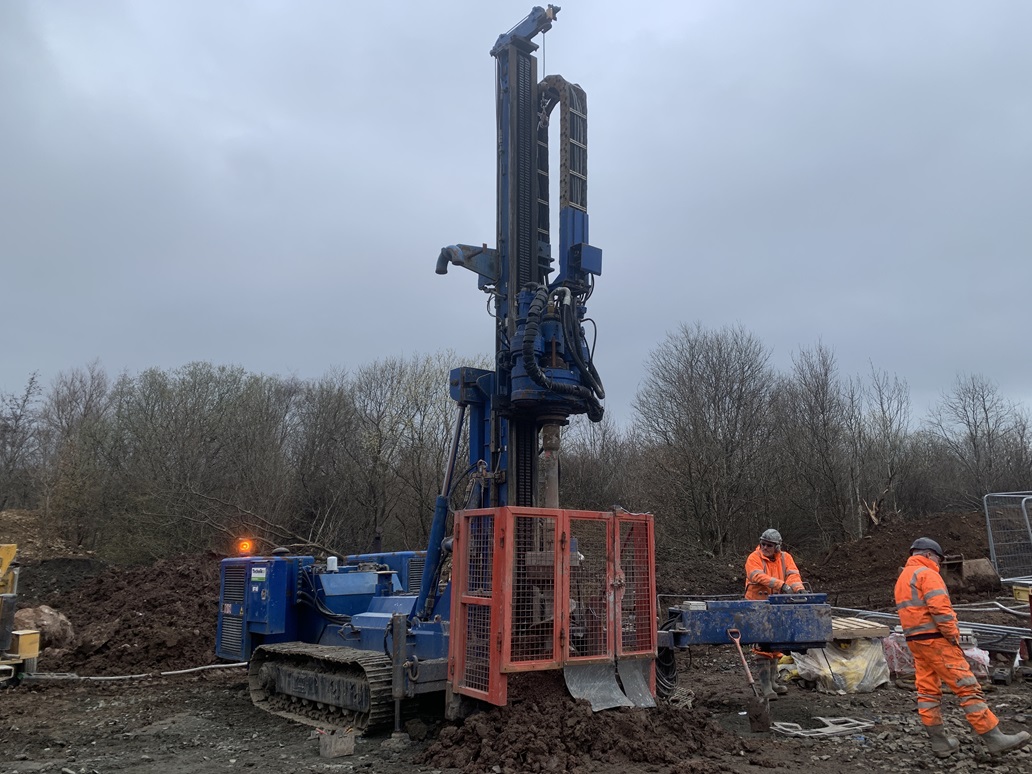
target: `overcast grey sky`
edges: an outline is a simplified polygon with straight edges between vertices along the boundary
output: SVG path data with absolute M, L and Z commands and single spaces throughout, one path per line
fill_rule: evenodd
M 497 37 L 529 12 L 532 0 L 365 3 L 319 0 L 3 0 L 0 4 L 0 260 L 2 267 L 0 391 L 16 393 L 36 370 L 44 381 L 95 359 L 111 374 L 203 360 L 305 379 L 386 356 L 453 350 L 471 354 L 492 349 L 492 329 L 474 274 L 455 269 L 446 278 L 433 274 L 436 255 L 444 244 L 494 242 L 494 67 L 488 52 Z M 793 352 L 821 341 L 835 353 L 844 376 L 869 371 L 869 363 L 909 381 L 918 413 L 962 372 L 988 375 L 1009 398 L 1032 406 L 1028 289 L 1032 284 L 1030 196 L 1032 181 L 1032 2 L 690 0 L 634 4 L 609 0 L 569 0 L 545 40 L 544 67 L 582 85 L 588 93 L 591 238 L 605 253 L 590 312 L 599 324 L 597 360 L 613 415 L 627 421 L 646 353 L 682 322 L 714 328 L 740 323 L 773 349 L 775 366 L 787 369 Z

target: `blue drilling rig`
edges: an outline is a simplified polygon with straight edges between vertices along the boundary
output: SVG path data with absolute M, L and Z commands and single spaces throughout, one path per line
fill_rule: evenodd
M 496 248 L 458 244 L 441 249 L 435 271 L 445 275 L 452 264 L 475 272 L 479 289 L 490 295 L 495 332 L 495 368 L 454 368 L 448 388 L 456 404 L 455 432 L 426 550 L 330 557 L 324 562 L 278 549 L 267 555 L 223 559 L 216 651 L 221 658 L 248 662 L 251 699 L 269 711 L 309 724 L 348 723 L 360 730 L 400 725 L 404 706 L 419 695 L 441 691 L 448 716 L 460 716 L 471 700 L 505 705 L 509 677 L 526 672 L 562 669 L 571 693 L 597 708 L 655 705 L 657 654 L 701 642 L 728 642 L 727 629 L 739 629 L 744 642 L 823 644 L 830 625 L 823 599 L 809 598 L 772 618 L 769 604 L 747 602 L 711 611 L 676 607 L 666 610 L 663 631 L 658 629 L 652 515 L 568 510 L 559 506 L 560 430 L 574 414 L 602 419 L 604 392 L 586 333 L 587 304 L 602 268 L 602 251 L 590 243 L 587 204 L 587 102 L 584 90 L 556 74 L 538 80 L 535 37 L 550 29 L 560 8 L 539 6 L 495 43 L 498 151 Z M 467 432 L 473 492 L 465 510 L 449 511 L 455 468 L 463 433 Z M 549 129 L 558 107 L 558 247 L 550 224 Z

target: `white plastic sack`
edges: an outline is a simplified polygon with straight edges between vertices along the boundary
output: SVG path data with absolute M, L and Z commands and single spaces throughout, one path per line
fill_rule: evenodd
M 897 676 L 909 676 L 915 673 L 913 658 L 904 637 L 901 633 L 892 633 L 891 635 L 882 639 L 884 653 L 890 672 Z
M 902 634 L 897 632 L 882 640 L 885 657 L 889 669 L 893 675 L 905 677 L 915 675 L 915 670 L 912 655 Z M 974 676 L 980 680 L 989 680 L 989 668 L 990 660 L 988 652 L 976 647 L 967 647 L 962 650 Z
M 791 654 L 799 675 L 802 679 L 815 682 L 818 690 L 828 693 L 868 693 L 889 682 L 889 670 L 881 644 L 877 639 L 859 638 L 847 641 L 836 641 L 824 649 L 810 649 L 804 654 L 795 652 Z
M 974 676 L 980 680 L 989 680 L 989 666 L 990 660 L 988 651 L 976 648 L 964 648 L 963 651 Z

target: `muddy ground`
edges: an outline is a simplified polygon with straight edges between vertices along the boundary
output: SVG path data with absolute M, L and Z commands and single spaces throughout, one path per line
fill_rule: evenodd
M 603 772 L 707 772 L 1032 771 L 1032 750 L 987 760 L 951 697 L 946 699 L 947 717 L 963 744 L 961 753 L 945 763 L 931 757 L 918 724 L 912 692 L 891 686 L 864 695 L 834 696 L 791 686 L 789 694 L 771 705 L 773 719 L 814 727 L 816 717 L 848 717 L 872 722 L 872 727 L 843 737 L 810 740 L 751 733 L 744 713 L 748 696 L 738 657 L 727 647 L 703 647 L 681 654 L 679 701 L 655 710 L 615 710 L 593 714 L 559 690 L 522 692 L 510 706 L 477 714 L 460 724 L 447 723 L 434 711 L 408 726 L 415 740 L 404 744 L 387 736 L 359 739 L 355 756 L 322 759 L 312 730 L 252 708 L 242 669 L 223 669 L 120 681 L 54 680 L 29 682 L 0 692 L 0 772 L 121 772 L 168 771 L 207 774 L 240 768 L 261 771 L 457 772 L 558 771 Z M 89 557 L 53 556 L 44 551 L 24 562 L 22 596 L 61 609 L 75 624 L 79 637 L 74 648 L 43 653 L 40 670 L 96 677 L 158 672 L 213 664 L 218 556 L 169 559 L 143 568 L 104 568 Z M 816 557 L 798 557 L 805 578 L 842 606 L 878 609 L 891 605 L 891 585 L 915 533 L 937 536 L 948 550 L 973 558 L 986 555 L 984 527 L 976 513 L 915 525 L 890 525 L 869 538 Z M 736 561 L 709 559 L 660 568 L 660 588 L 675 594 L 739 594 L 742 574 Z M 1009 730 L 1032 726 L 1032 684 L 1018 681 L 1009 686 L 990 686 L 989 701 Z M 957 589 L 954 600 L 982 598 L 993 591 Z M 6 540 L 4 515 L 0 513 L 0 542 Z

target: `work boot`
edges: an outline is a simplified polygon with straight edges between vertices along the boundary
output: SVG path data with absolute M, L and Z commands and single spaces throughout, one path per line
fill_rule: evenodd
M 788 689 L 779 678 L 779 673 L 776 661 L 770 663 L 771 687 L 774 692 L 779 695 L 785 695 L 788 693 Z
M 755 669 L 755 676 L 756 682 L 761 691 L 762 698 L 769 700 L 777 700 L 778 694 L 773 687 L 771 679 L 771 673 L 772 663 L 767 659 L 757 659 Z
M 980 735 L 990 754 L 996 755 L 1018 749 L 1026 745 L 1032 738 L 1028 732 L 1022 731 L 1015 734 L 1005 734 L 998 725 L 991 730 Z
M 959 749 L 960 743 L 955 737 L 947 736 L 942 724 L 924 727 L 931 740 L 931 745 L 933 753 L 940 758 L 945 758 L 951 755 Z

